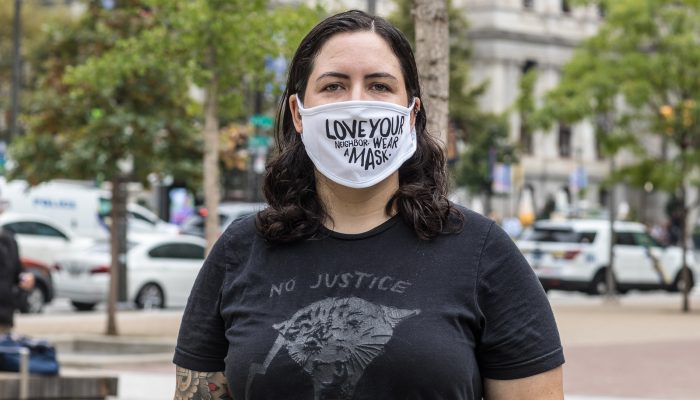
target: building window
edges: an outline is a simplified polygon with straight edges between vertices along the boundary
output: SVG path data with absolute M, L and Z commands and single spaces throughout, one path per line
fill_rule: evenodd
M 561 9 L 564 14 L 568 14 L 572 11 L 571 10 L 568 0 L 562 0 L 561 5 Z
M 603 206 L 604 207 L 609 207 L 609 191 L 606 189 L 601 187 L 598 191 L 598 198 L 599 204 Z
M 560 157 L 565 158 L 570 158 L 572 154 L 571 137 L 572 135 L 570 126 L 560 122 L 558 132 L 558 143 L 559 153 Z
M 535 60 L 528 59 L 522 64 L 521 69 L 522 74 L 524 75 L 530 71 L 536 68 L 538 64 Z
M 597 5 L 598 13 L 600 18 L 603 19 L 606 17 L 607 12 L 606 8 L 604 4 L 599 4 Z
M 534 9 L 534 0 L 523 0 L 522 5 L 523 3 L 523 8 L 527 10 L 531 10 Z

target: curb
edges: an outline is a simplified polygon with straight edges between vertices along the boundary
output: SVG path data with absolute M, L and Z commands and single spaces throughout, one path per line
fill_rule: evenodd
M 115 337 L 96 335 L 59 335 L 46 338 L 57 348 L 57 357 L 61 367 L 82 367 L 80 368 L 111 366 L 121 364 L 137 364 L 171 362 L 174 353 L 175 343 L 172 339 L 162 339 L 150 337 Z

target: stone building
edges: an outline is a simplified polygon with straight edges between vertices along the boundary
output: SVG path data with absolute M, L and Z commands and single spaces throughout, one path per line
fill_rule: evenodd
M 596 32 L 604 16 L 604 10 L 596 6 L 573 7 L 565 0 L 454 0 L 453 4 L 464 11 L 469 21 L 469 39 L 472 49 L 471 71 L 472 84 L 488 81 L 488 88 L 481 100 L 482 110 L 497 113 L 512 110 L 518 95 L 520 78 L 531 69 L 536 69 L 535 98 L 557 86 L 563 65 L 571 58 L 576 45 Z M 518 112 L 510 111 L 510 140 L 520 144 L 522 150 L 519 164 L 512 166 L 512 183 L 509 193 L 494 200 L 494 213 L 503 217 L 517 215 L 520 198 L 531 197 L 534 201 L 534 210 L 541 210 L 549 198 L 559 204 L 567 203 L 573 211 L 604 209 L 608 201 L 608 192 L 600 183 L 609 173 L 609 160 L 603 158 L 595 139 L 594 128 L 588 121 L 573 125 L 559 124 L 548 132 L 528 132 L 522 125 Z M 653 188 L 647 186 L 648 191 L 631 189 L 618 185 L 615 191 L 616 204 L 627 204 L 634 217 L 649 222 L 660 220 L 663 216 L 663 196 L 652 193 Z M 617 164 L 625 162 L 625 155 L 616 157 Z

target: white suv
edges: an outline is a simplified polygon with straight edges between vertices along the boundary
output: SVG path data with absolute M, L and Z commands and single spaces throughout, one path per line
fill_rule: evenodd
M 56 258 L 87 247 L 93 243 L 92 239 L 79 237 L 75 235 L 68 229 L 46 217 L 36 215 L 5 212 L 0 217 L 0 228 L 13 233 L 18 245 L 19 254 L 24 270 L 35 274 L 35 287 L 28 295 L 27 302 L 19 307 L 22 312 L 37 313 L 41 312 L 45 304 L 51 301 L 54 295 L 52 272 Z
M 537 222 L 525 232 L 516 243 L 536 273 L 545 290 L 555 289 L 581 291 L 593 294 L 601 294 L 607 291 L 605 272 L 609 262 L 610 224 L 604 220 L 570 220 L 562 221 L 545 220 Z M 616 285 L 620 294 L 632 289 L 644 290 L 663 289 L 670 291 L 678 291 L 683 288 L 682 271 L 682 248 L 674 246 L 663 247 L 647 234 L 644 225 L 639 223 L 618 221 L 614 224 L 616 235 L 613 270 Z M 691 288 L 697 273 L 693 252 L 689 249 L 686 259 L 690 269 L 691 281 Z

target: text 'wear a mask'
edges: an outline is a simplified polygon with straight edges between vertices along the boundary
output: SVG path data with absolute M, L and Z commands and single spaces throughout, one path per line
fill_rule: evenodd
M 306 109 L 297 97 L 303 128 L 301 138 L 307 153 L 317 169 L 327 178 L 341 185 L 353 188 L 367 188 L 379 183 L 398 170 L 401 165 L 414 154 L 416 147 L 416 133 L 410 122 L 410 116 L 415 104 L 415 98 L 409 108 L 391 103 L 378 101 L 349 101 L 326 104 Z

